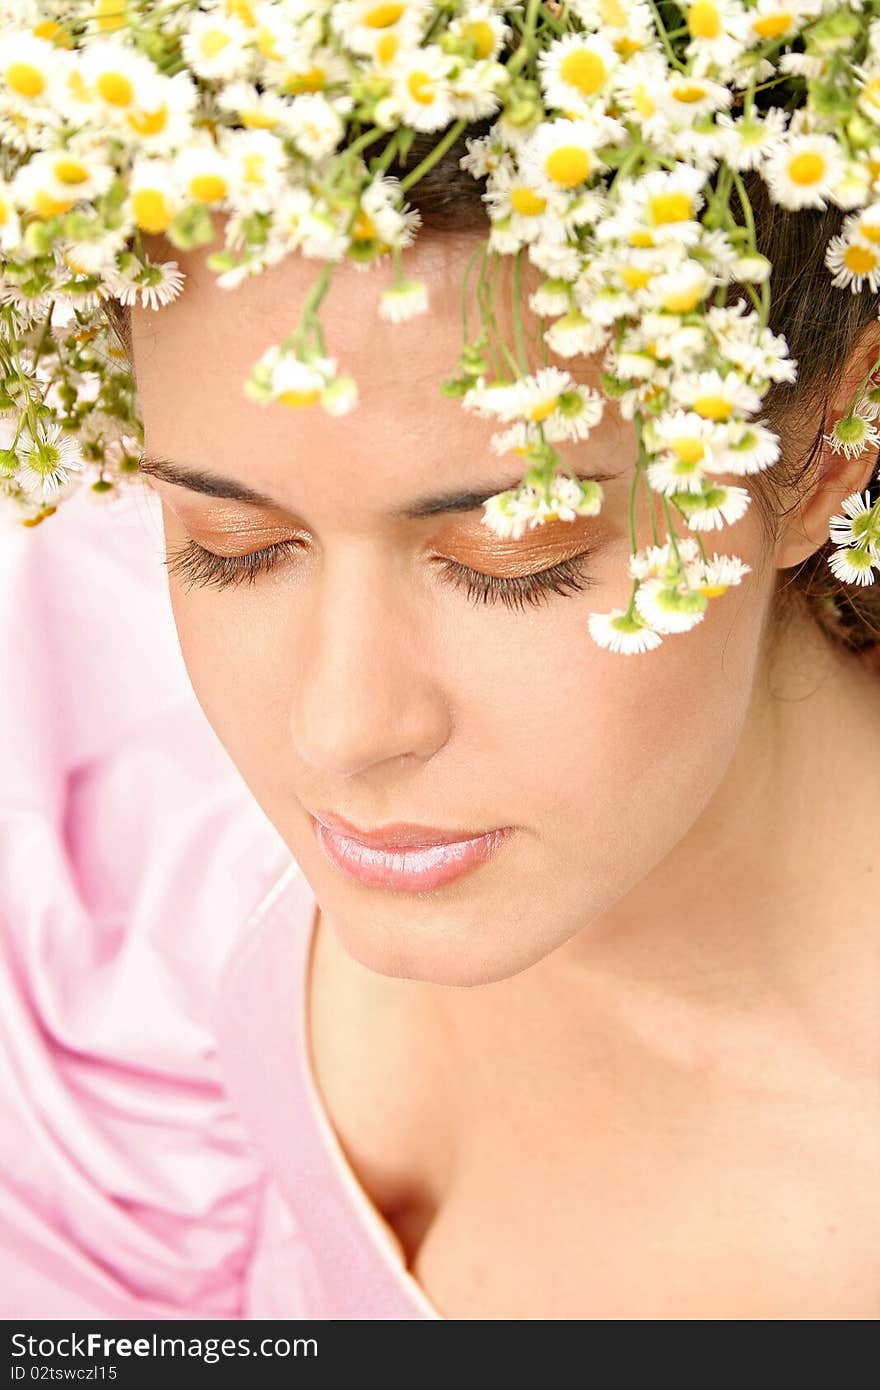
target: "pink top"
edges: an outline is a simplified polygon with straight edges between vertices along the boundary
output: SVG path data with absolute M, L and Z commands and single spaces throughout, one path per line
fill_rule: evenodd
M 0 1318 L 303 1318 L 407 1319 L 440 1317 L 405 1266 L 402 1250 L 352 1172 L 320 1100 L 308 1054 L 306 984 L 315 902 L 310 886 L 237 772 L 196 701 L 180 653 L 167 593 L 159 500 L 145 488 L 109 518 L 86 495 L 78 495 L 38 528 L 4 527 L 0 541 L 0 1140 Z

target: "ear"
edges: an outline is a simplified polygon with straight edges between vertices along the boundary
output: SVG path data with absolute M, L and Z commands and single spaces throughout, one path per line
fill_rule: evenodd
M 833 450 L 824 438 L 830 432 L 836 420 L 845 414 L 856 391 L 880 353 L 880 322 L 873 320 L 861 330 L 840 386 L 829 403 L 823 424 L 823 440 L 815 463 L 814 482 L 798 499 L 797 505 L 785 520 L 776 546 L 776 564 L 781 570 L 799 564 L 828 542 L 830 517 L 841 512 L 843 500 L 852 494 L 863 492 L 877 472 L 878 442 L 866 445 L 858 455 L 850 456 Z M 880 368 L 871 381 L 865 382 L 865 391 L 880 380 Z

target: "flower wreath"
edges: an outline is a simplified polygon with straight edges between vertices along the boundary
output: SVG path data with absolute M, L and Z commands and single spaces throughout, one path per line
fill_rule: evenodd
M 461 166 L 485 183 L 488 232 L 479 263 L 480 330 L 471 336 L 464 311 L 464 347 L 442 393 L 503 424 L 491 447 L 523 458 L 523 481 L 484 504 L 483 523 L 512 538 L 545 521 L 598 513 L 604 496 L 599 482 L 579 479 L 553 444 L 587 437 L 610 398 L 635 425 L 639 448 L 630 501 L 632 591 L 628 606 L 588 617 L 594 641 L 621 654 L 644 652 L 701 621 L 710 602 L 751 569 L 734 555 L 708 554 L 703 535 L 743 516 L 751 494 L 720 479 L 765 470 L 780 456 L 778 438 L 756 415 L 770 383 L 797 379 L 786 341 L 767 327 L 772 263 L 759 253 L 742 171 L 758 170 L 775 201 L 789 210 L 837 205 L 849 213 L 824 260 L 840 289 L 880 289 L 880 0 L 552 0 L 520 3 L 402 0 L 0 0 L 0 491 L 17 520 L 37 525 L 82 484 L 111 499 L 137 478 L 143 434 L 131 366 L 107 315 L 107 300 L 159 309 L 183 291 L 177 262 L 151 263 L 141 236 L 161 234 L 182 251 L 212 242 L 225 216 L 225 245 L 207 261 L 228 290 L 295 250 L 323 262 L 294 329 L 253 364 L 243 390 L 255 402 L 344 413 L 357 406 L 357 384 L 327 349 L 318 313 L 336 262 L 393 256 L 393 282 L 379 297 L 378 314 L 395 323 L 429 310 L 426 286 L 405 276 L 401 257 L 421 222 L 404 195 L 473 123 L 493 119 L 489 134 L 467 140 Z M 880 504 L 869 492 L 849 496 L 831 523 L 833 572 L 844 583 L 869 584 L 880 567 Z M 559 358 L 604 351 L 601 394 L 552 364 L 531 372 L 524 348 L 520 296 L 526 254 L 545 277 L 528 304 L 541 318 L 542 340 Z M 879 440 L 879 355 L 825 441 L 850 455 Z M 488 259 L 514 256 L 514 343 L 503 342 L 496 323 Z M 434 149 L 401 179 L 387 174 L 393 159 L 405 162 L 416 132 L 436 132 Z M 650 494 L 653 546 L 637 549 L 633 519 L 639 488 Z M 786 105 L 758 111 L 755 92 L 776 86 Z M 750 297 L 726 307 L 723 289 L 735 279 Z M 659 536 L 651 493 L 658 495 L 668 534 Z M 735 189 L 746 220 L 737 226 L 729 205 Z M 676 537 L 673 512 L 694 535 Z

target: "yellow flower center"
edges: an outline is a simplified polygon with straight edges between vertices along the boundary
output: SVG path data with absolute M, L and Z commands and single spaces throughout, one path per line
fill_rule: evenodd
M 244 126 L 251 129 L 272 129 L 277 123 L 276 118 L 256 108 L 251 108 L 241 111 L 240 115 Z
M 711 0 L 698 0 L 688 8 L 687 21 L 690 32 L 694 37 L 706 39 L 715 38 L 722 30 L 721 20 L 717 9 Z
M 510 203 L 515 212 L 524 216 L 534 216 L 542 214 L 545 210 L 547 205 L 546 199 L 530 188 L 524 186 L 520 186 L 513 189 L 510 194 Z
M 582 182 L 588 177 L 591 167 L 591 159 L 588 151 L 577 145 L 560 146 L 548 154 L 545 164 L 545 171 L 550 179 L 564 187 L 572 187 Z
M 100 31 L 109 32 L 124 27 L 127 21 L 126 8 L 127 10 L 126 0 L 98 0 L 94 10 L 94 16 L 97 20 L 97 26 Z
M 70 73 L 67 80 L 70 93 L 76 100 L 83 101 L 88 101 L 91 99 L 87 86 L 81 73 L 78 69 L 74 69 Z
M 654 114 L 656 110 L 656 104 L 650 96 L 644 84 L 638 83 L 631 89 L 631 99 L 639 115 L 643 117 L 648 117 Z
M 381 65 L 386 66 L 392 62 L 398 52 L 400 45 L 399 33 L 390 32 L 380 36 L 376 42 L 375 53 L 377 60 Z
M 599 15 L 607 26 L 615 28 L 626 28 L 628 21 L 628 15 L 618 0 L 599 0 L 598 7 Z
M 397 23 L 404 12 L 405 6 L 399 3 L 385 3 L 376 5 L 365 14 L 363 21 L 366 27 L 377 29 L 386 28 Z
M 788 163 L 788 173 L 794 183 L 805 186 L 817 183 L 823 176 L 826 166 L 825 159 L 816 151 L 804 151 L 794 156 Z
M 144 188 L 134 193 L 132 199 L 133 212 L 137 225 L 143 230 L 153 234 L 158 234 L 167 230 L 173 220 L 173 211 L 167 198 L 160 190 Z
M 260 186 L 265 183 L 265 156 L 256 150 L 245 153 L 242 163 L 242 168 L 245 182 Z
M 649 230 L 636 228 L 629 235 L 629 244 L 635 248 L 651 248 L 655 246 L 656 241 L 653 235 Z
M 880 224 L 873 224 L 866 220 L 860 222 L 858 225 L 859 234 L 867 240 L 874 242 L 880 241 Z
M 531 408 L 528 419 L 539 422 L 545 420 L 558 407 L 559 401 L 558 394 L 543 401 L 537 403 Z
M 206 58 L 213 58 L 224 49 L 231 41 L 229 35 L 221 29 L 214 29 L 204 32 L 199 43 L 203 54 Z
M 672 440 L 670 445 L 679 463 L 691 468 L 698 463 L 704 457 L 705 451 L 703 442 L 698 438 L 690 436 L 683 436 Z
M 701 84 L 692 82 L 672 83 L 671 91 L 674 98 L 685 105 L 701 101 L 706 95 L 706 88 Z
M 604 59 L 597 53 L 585 47 L 572 50 L 562 60 L 559 70 L 562 80 L 587 95 L 591 95 L 601 88 L 607 76 L 607 70 Z
M 713 598 L 723 596 L 729 588 L 728 584 L 704 585 L 700 586 L 700 591 L 708 598 Z
M 67 199 L 61 200 L 55 198 L 41 189 L 35 194 L 34 203 L 35 211 L 42 217 L 47 218 L 64 214 L 72 208 L 72 200 Z
M 319 67 L 314 67 L 303 72 L 293 71 L 289 72 L 282 85 L 284 90 L 292 95 L 322 90 L 326 82 L 326 71 Z
M 663 306 L 668 312 L 680 314 L 690 312 L 702 299 L 702 288 L 687 287 L 672 292 L 664 296 L 662 302 Z
M 654 275 L 653 271 L 632 266 L 623 265 L 620 270 L 621 278 L 628 289 L 633 290 L 643 288 L 649 284 Z
M 226 0 L 226 12 L 228 16 L 237 18 L 247 27 L 256 27 L 256 20 L 250 0 Z
M 362 208 L 353 225 L 351 232 L 352 238 L 359 241 L 369 241 L 377 238 L 377 229 L 373 220 Z
M 878 261 L 876 254 L 870 249 L 852 243 L 847 248 L 843 256 L 844 263 L 849 270 L 856 274 L 866 274 L 877 267 Z
M 302 407 L 312 405 L 320 399 L 320 388 L 310 388 L 302 390 L 289 389 L 279 394 L 276 400 L 285 405 L 291 407 Z
M 752 27 L 757 35 L 764 39 L 772 39 L 780 37 L 793 25 L 794 17 L 792 13 L 783 11 L 762 15 L 752 20 Z
M 123 73 L 108 71 L 100 74 L 95 85 L 100 96 L 107 104 L 123 107 L 131 104 L 134 94 L 133 86 L 129 78 Z
M 675 191 L 653 195 L 648 201 L 648 211 L 652 225 L 660 225 L 689 219 L 691 215 L 691 201 L 689 196 L 683 192 Z
M 464 31 L 466 35 L 475 44 L 477 59 L 486 59 L 491 53 L 495 45 L 495 37 L 491 26 L 486 21 L 473 21 L 465 24 Z
M 275 36 L 271 29 L 265 26 L 260 26 L 258 30 L 256 38 L 256 45 L 262 55 L 263 56 L 272 60 L 278 60 L 281 56 L 276 48 Z
M 73 40 L 64 31 L 59 24 L 51 20 L 41 20 L 32 27 L 32 33 L 37 37 L 50 41 L 57 47 L 72 48 Z
M 189 188 L 192 196 L 196 199 L 203 202 L 210 202 L 217 201 L 225 195 L 227 188 L 226 180 L 222 175 L 215 173 L 196 174 L 189 182 Z
M 88 178 L 88 172 L 84 165 L 78 161 L 63 158 L 56 161 L 53 167 L 55 176 L 61 183 L 74 185 L 86 182 Z
M 699 414 L 705 418 L 715 420 L 725 420 L 730 417 L 732 410 L 732 403 L 724 397 L 708 395 L 699 397 L 693 402 L 692 408 Z
M 43 74 L 35 65 L 25 62 L 13 62 L 6 69 L 6 81 L 8 86 L 20 96 L 31 98 L 38 96 L 45 90 L 46 82 Z
M 8 219 L 9 213 L 9 206 L 4 198 L 0 197 L 0 225 L 5 224 Z
M 126 115 L 126 120 L 131 129 L 141 136 L 148 136 L 157 134 L 163 130 L 167 124 L 168 108 L 163 102 L 155 111 L 132 111 Z
M 414 71 L 408 76 L 407 85 L 410 93 L 414 100 L 422 104 L 431 104 L 435 98 L 435 93 L 433 85 L 433 80 L 429 74 L 421 71 Z

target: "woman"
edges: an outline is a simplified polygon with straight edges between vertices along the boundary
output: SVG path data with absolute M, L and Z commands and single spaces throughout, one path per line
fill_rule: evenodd
M 144 467 L 161 505 L 174 624 L 197 703 L 272 829 L 254 826 L 239 789 L 179 842 L 182 892 L 168 896 L 174 929 L 149 945 L 151 971 L 175 963 L 165 992 L 125 962 L 125 922 L 94 1005 L 117 1044 L 127 1011 L 149 1008 L 162 1034 L 178 1022 L 165 1055 L 131 1028 L 130 1067 L 145 1047 L 150 1081 L 70 1082 L 64 1036 L 43 1052 L 25 1119 L 31 1206 L 42 1224 L 7 1254 L 34 1277 L 11 1311 L 60 1316 L 87 1309 L 113 1316 L 552 1318 L 874 1318 L 880 1309 L 878 926 L 874 898 L 880 717 L 876 673 L 859 653 L 878 639 L 870 609 L 800 585 L 820 570 L 830 520 L 846 495 L 869 485 L 876 459 L 806 451 L 822 427 L 811 388 L 827 386 L 833 419 L 877 352 L 866 306 L 834 302 L 835 319 L 781 298 L 771 320 L 802 364 L 796 400 L 778 418 L 790 467 L 738 524 L 736 551 L 753 569 L 696 627 L 642 661 L 623 661 L 589 641 L 586 614 L 617 601 L 630 547 L 628 500 L 636 437 L 610 406 L 589 447 L 560 451 L 604 480 L 603 512 L 502 541 L 481 526 L 479 501 L 507 483 L 483 422 L 437 392 L 460 346 L 460 286 L 476 228 L 453 180 L 454 149 L 419 204 L 427 222 L 409 263 L 428 283 L 433 314 L 400 328 L 375 319 L 376 272 L 338 266 L 322 319 L 362 388 L 360 409 L 345 417 L 264 412 L 243 402 L 239 384 L 261 349 L 291 326 L 315 267 L 296 255 L 230 294 L 218 290 L 199 250 L 182 258 L 189 289 L 159 315 L 133 311 L 130 342 L 147 432 Z M 113 1142 L 144 1169 L 136 1200 L 114 1165 L 103 1167 L 100 1198 L 114 1207 L 99 1239 L 83 1215 L 96 1196 L 90 1156 L 54 1210 L 47 1196 L 61 1160 L 40 1130 L 49 1106 L 62 1132 L 107 1134 L 112 1118 L 134 1105 L 139 1121 Z M 255 884 L 226 875 L 235 898 L 221 903 L 216 941 L 192 883 L 234 843 L 235 874 L 257 870 L 229 823 L 249 824 L 267 885 L 255 911 L 238 915 Z M 475 849 L 405 853 L 406 830 L 419 842 L 475 836 Z M 778 241 L 779 287 L 803 272 L 803 257 Z M 154 816 L 180 815 L 175 769 Z M 174 1186 L 187 1171 L 207 1180 L 201 1204 Z M 46 970 L 61 974 L 83 947 L 69 942 Z M 170 721 L 166 736 L 186 765 L 190 745 Z M 97 962 L 79 960 L 80 980 L 98 981 Z M 570 370 L 591 381 L 597 364 L 577 359 Z

